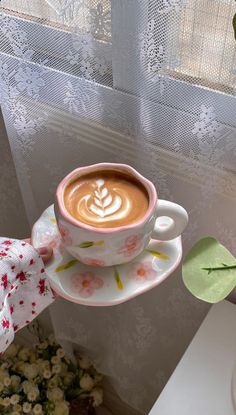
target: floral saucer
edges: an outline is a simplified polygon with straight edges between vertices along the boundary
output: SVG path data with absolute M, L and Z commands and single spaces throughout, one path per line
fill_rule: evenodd
M 32 243 L 35 248 L 46 245 L 51 246 L 54 250 L 54 257 L 47 266 L 45 270 L 53 290 L 60 296 L 70 301 L 80 304 L 91 306 L 112 306 L 129 300 L 153 288 L 161 283 L 176 269 L 180 262 L 182 255 L 182 249 L 181 236 L 168 242 L 151 241 L 143 253 L 130 262 L 125 264 L 111 267 L 94 267 L 82 264 L 65 251 L 61 243 L 61 238 L 57 226 L 54 211 L 54 206 L 52 205 L 45 210 L 33 227 L 32 236 Z M 165 225 L 163 217 L 163 227 Z

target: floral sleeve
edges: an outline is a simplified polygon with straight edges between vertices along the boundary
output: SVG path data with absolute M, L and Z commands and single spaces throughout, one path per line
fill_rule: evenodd
M 14 339 L 14 333 L 29 323 L 42 311 L 53 302 L 54 297 L 46 278 L 43 262 L 41 258 L 33 247 L 26 242 L 12 239 L 0 238 L 0 352 L 3 352 Z

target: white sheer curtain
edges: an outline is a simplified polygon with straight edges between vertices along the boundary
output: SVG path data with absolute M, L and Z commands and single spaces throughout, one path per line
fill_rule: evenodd
M 215 236 L 235 252 L 236 162 L 236 102 L 235 97 L 236 73 L 235 44 L 231 23 L 235 7 L 235 0 L 51 0 L 45 1 L 1 0 L 0 38 L 0 93 L 2 109 L 19 181 L 29 220 L 31 225 L 46 207 L 53 202 L 56 185 L 63 176 L 77 166 L 103 161 L 122 162 L 131 164 L 156 184 L 160 197 L 173 200 L 185 206 L 190 215 L 190 223 L 184 237 L 185 250 L 198 238 L 208 234 Z M 106 374 L 122 399 L 140 412 L 147 411 L 161 390 L 205 314 L 207 306 L 191 297 L 183 286 L 180 271 L 159 287 L 140 297 L 122 305 L 110 308 L 91 308 L 74 305 L 59 299 L 51 308 L 51 314 L 57 337 L 67 345 L 76 344 L 96 361 L 98 368 Z

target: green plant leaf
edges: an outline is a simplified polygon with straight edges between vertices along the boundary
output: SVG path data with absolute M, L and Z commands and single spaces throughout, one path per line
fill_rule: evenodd
M 199 240 L 188 253 L 183 261 L 182 272 L 184 284 L 191 293 L 196 297 L 204 301 L 211 303 L 215 303 L 224 299 L 233 289 L 236 285 L 236 268 L 228 269 L 224 269 L 224 265 L 234 265 L 236 260 L 232 254 L 216 240 L 210 237 Z M 202 268 L 213 268 L 216 267 L 222 267 L 222 269 L 216 270 L 205 270 Z
M 236 41 L 236 13 L 233 18 L 232 25 L 233 23 L 234 37 Z

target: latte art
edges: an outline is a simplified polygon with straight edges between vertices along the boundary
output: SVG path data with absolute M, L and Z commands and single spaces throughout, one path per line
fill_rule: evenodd
M 64 200 L 66 208 L 72 216 L 81 221 L 96 227 L 112 227 L 126 225 L 137 221 L 144 215 L 148 207 L 148 196 L 146 191 L 142 184 L 138 182 L 133 178 L 118 172 L 109 172 L 104 171 L 90 174 L 79 178 L 70 184 L 65 190 Z
M 120 208 L 122 205 L 122 198 L 118 195 L 114 195 L 114 198 L 112 195 L 109 191 L 105 186 L 105 183 L 103 179 L 100 179 L 96 181 L 96 185 L 95 196 L 89 196 L 88 200 L 92 198 L 92 204 L 87 206 L 88 210 L 91 210 L 95 215 L 103 218 L 107 216 L 113 215 L 118 212 Z M 129 204 L 129 201 L 126 202 Z M 125 216 L 125 211 L 124 214 Z

